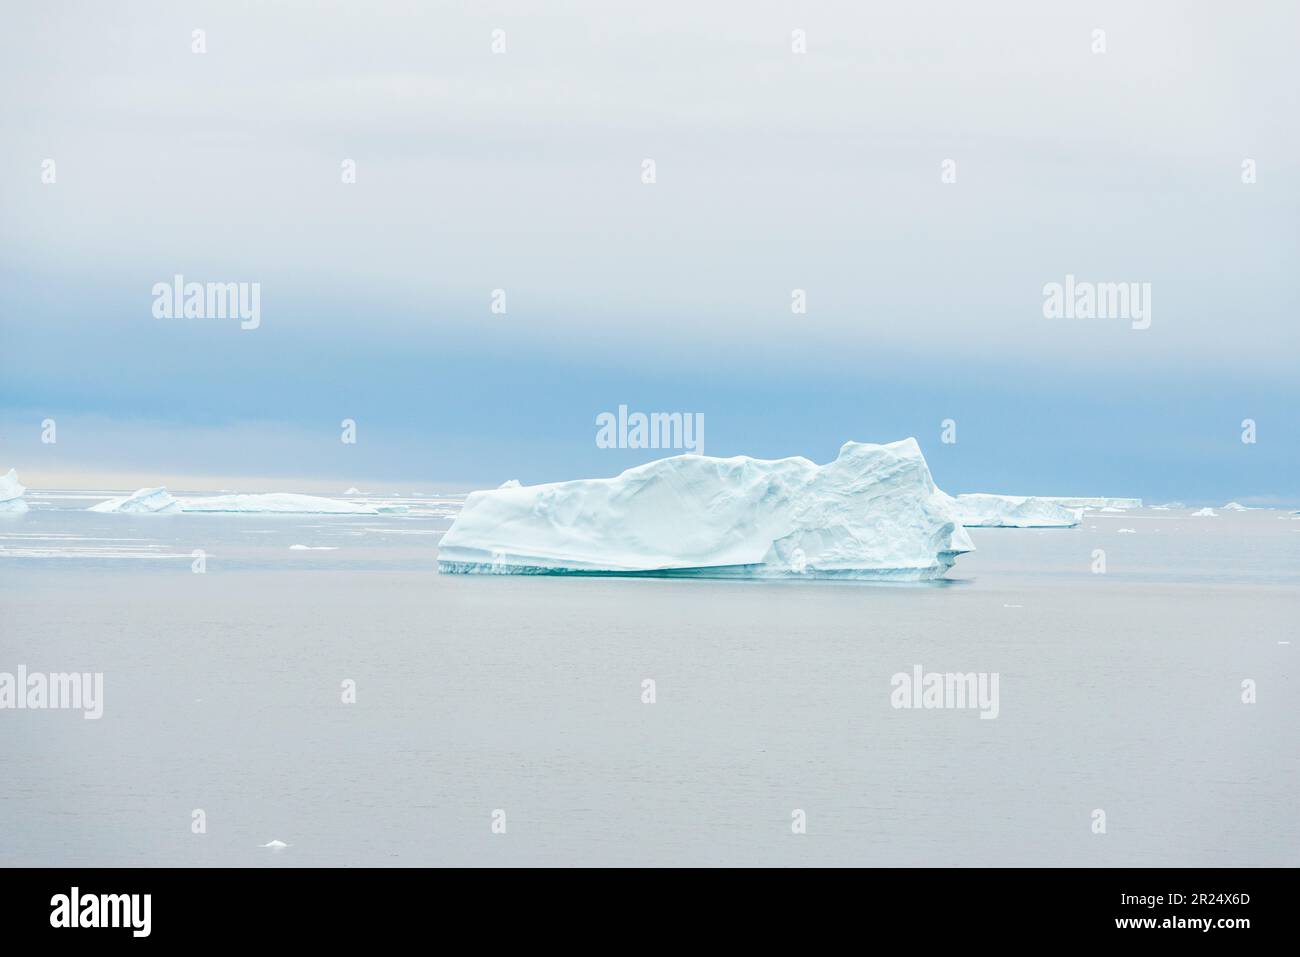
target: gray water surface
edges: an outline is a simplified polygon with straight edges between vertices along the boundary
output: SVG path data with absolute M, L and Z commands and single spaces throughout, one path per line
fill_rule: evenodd
M 104 717 L 86 721 L 78 711 L 0 711 L 0 865 L 1294 865 L 1300 862 L 1300 721 L 1295 660 L 1300 648 L 1300 522 L 1279 510 L 1198 519 L 1181 512 L 1089 513 L 1077 530 L 972 529 L 978 552 L 960 559 L 947 585 L 439 576 L 435 544 L 450 519 L 430 511 L 385 516 L 99 515 L 36 500 L 32 512 L 0 521 L 0 670 L 103 672 Z M 998 673 L 999 717 L 981 720 L 978 711 L 893 709 L 890 678 L 917 665 L 927 670 Z M 1244 679 L 1256 681 L 1257 703 L 1242 703 Z M 794 811 L 806 814 L 807 834 L 791 833 Z M 1106 812 L 1106 834 L 1093 834 L 1094 809 Z M 193 550 L 206 552 L 206 572 L 192 572 Z M 655 703 L 642 703 L 643 680 L 655 681 Z M 194 810 L 204 811 L 207 833 L 192 833 Z M 506 834 L 492 833 L 495 810 L 505 811 Z M 1105 551 L 1106 573 L 1093 574 L 1095 548 Z M 344 681 L 355 681 L 356 703 L 341 701 Z M 337 550 L 289 550 L 296 543 Z

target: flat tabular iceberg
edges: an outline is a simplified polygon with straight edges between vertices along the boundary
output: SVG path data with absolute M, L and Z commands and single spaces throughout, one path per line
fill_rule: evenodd
M 178 503 L 167 491 L 165 487 L 140 489 L 131 495 L 107 500 L 89 508 L 88 511 L 111 513 L 146 513 L 169 514 L 179 513 L 181 509 Z
M 26 489 L 20 484 L 15 469 L 10 469 L 6 474 L 0 477 L 0 512 L 9 512 L 13 513 L 24 512 L 28 511 L 28 506 L 23 497 Z
M 176 499 L 182 511 L 187 513 L 196 512 L 315 514 L 342 514 L 377 515 L 381 510 L 369 505 L 295 493 L 268 493 L 264 494 L 237 494 Z
M 617 477 L 472 492 L 439 548 L 439 569 L 445 573 L 544 574 L 638 574 L 722 577 L 791 577 L 920 580 L 942 577 L 959 555 L 974 548 L 945 495 L 937 489 L 914 438 L 886 445 L 846 442 L 833 462 L 820 466 L 803 457 L 769 460 L 684 455 L 663 459 L 625 471 Z
M 1042 499 L 1051 502 L 1071 508 L 1123 510 L 1142 508 L 1142 498 L 1079 497 L 1046 496 Z
M 964 527 L 1001 527 L 1020 528 L 1043 527 L 1073 527 L 1079 524 L 1081 511 L 1059 504 L 1056 500 L 1029 496 L 1013 496 L 979 493 L 958 495 L 951 501 Z

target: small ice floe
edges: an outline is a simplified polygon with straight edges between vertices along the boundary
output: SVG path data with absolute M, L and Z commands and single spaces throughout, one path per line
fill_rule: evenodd
M 1019 604 L 1004 604 L 1002 607 L 1012 609 L 1018 609 L 1023 608 L 1023 605 Z
M 1198 510 L 1192 513 L 1192 517 L 1217 517 L 1217 513 L 1211 508 L 1207 507 Z
M 291 846 L 284 842 L 277 840 L 273 840 L 265 844 L 258 846 L 262 848 L 281 849 Z
M 337 550 L 339 546 L 311 546 L 300 544 L 296 544 L 289 546 L 289 550 Z
M 1117 533 L 1122 534 L 1135 534 L 1137 530 L 1129 528 L 1120 528 Z

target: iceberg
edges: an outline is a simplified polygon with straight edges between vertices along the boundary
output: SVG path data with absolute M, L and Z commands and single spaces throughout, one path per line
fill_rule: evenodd
M 173 514 L 181 512 L 179 504 L 167 491 L 165 487 L 139 489 L 131 495 L 107 500 L 90 507 L 89 511 L 105 513 L 142 513 Z
M 1234 501 L 1232 501 L 1220 507 L 1222 511 L 1246 511 L 1251 509 Z
M 378 515 L 380 510 L 370 505 L 294 493 L 267 493 L 263 494 L 236 494 L 176 499 L 182 512 L 268 513 Z
M 628 470 L 615 477 L 473 491 L 439 546 L 439 570 L 451 574 L 581 574 L 707 577 L 923 580 L 941 578 L 962 554 L 974 548 L 947 496 L 937 489 L 915 438 L 883 445 L 847 442 L 834 460 L 822 466 L 802 457 L 764 460 L 743 456 L 724 458 L 687 454 L 658 460 Z
M 28 511 L 28 505 L 23 498 L 26 488 L 20 484 L 15 470 L 11 468 L 6 474 L 0 477 L 0 512 L 19 513 Z
M 1054 500 L 1029 496 L 1015 496 L 981 493 L 957 495 L 951 502 L 965 527 L 998 527 L 1021 528 L 1050 527 L 1075 527 L 1080 523 L 1081 510 L 1065 507 Z
M 1123 510 L 1142 508 L 1142 498 L 1080 497 L 1045 496 L 1041 499 L 1071 508 Z
M 1192 517 L 1217 517 L 1217 515 L 1212 508 L 1206 507 L 1199 510 L 1192 512 Z

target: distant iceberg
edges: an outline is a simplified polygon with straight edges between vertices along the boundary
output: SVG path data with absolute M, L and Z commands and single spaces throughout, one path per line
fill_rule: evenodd
M 172 514 L 181 512 L 180 504 L 167 492 L 165 487 L 141 489 L 130 495 L 107 500 L 89 508 L 89 511 L 105 513 L 143 513 Z
M 6 475 L 0 476 L 0 512 L 19 513 L 28 511 L 28 506 L 23 497 L 26 490 L 20 483 L 15 470 L 11 468 Z
M 1217 515 L 1212 508 L 1208 507 L 1192 512 L 1192 517 L 1217 517 Z
M 947 496 L 937 489 L 915 439 L 883 445 L 846 442 L 834 461 L 822 466 L 802 457 L 769 460 L 680 455 L 632 468 L 615 477 L 476 491 L 470 495 L 439 548 L 439 569 L 445 573 L 530 574 L 615 574 L 711 577 L 925 580 L 942 577 L 960 555 L 974 548 Z
M 1222 511 L 1243 511 L 1250 510 L 1249 508 L 1234 501 L 1232 501 L 1220 507 Z
M 967 527 L 1000 527 L 1019 528 L 1042 527 L 1076 527 L 1080 521 L 1081 510 L 1069 508 L 1052 499 L 1028 496 L 1013 496 L 982 493 L 970 493 L 956 496 L 952 501 L 963 525 Z
M 1051 502 L 1071 508 L 1123 510 L 1142 508 L 1142 498 L 1079 497 L 1046 496 L 1041 498 L 1045 501 Z
M 334 514 L 365 515 L 376 515 L 380 513 L 379 509 L 370 505 L 295 493 L 268 493 L 264 494 L 242 494 L 181 498 L 177 499 L 181 512 L 192 513 L 213 512 L 236 513 Z

